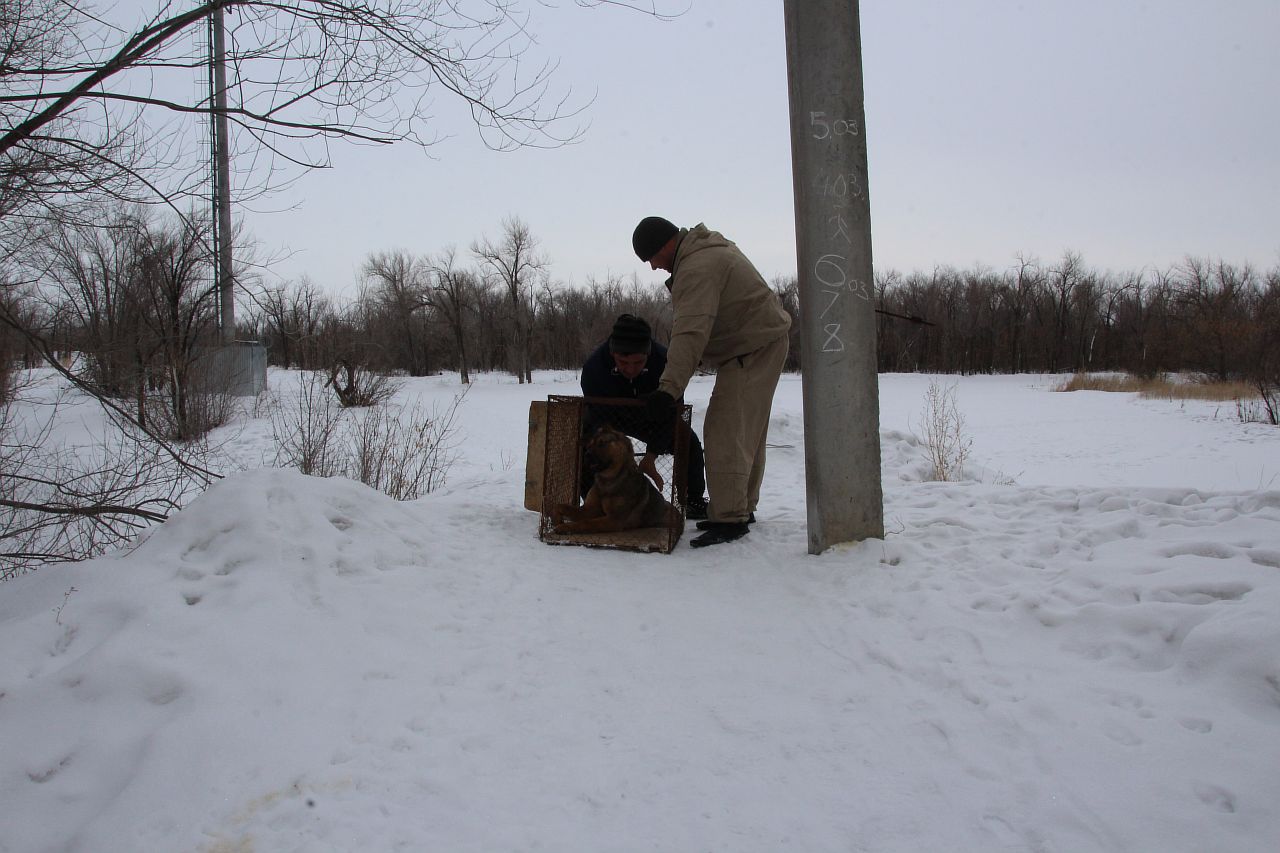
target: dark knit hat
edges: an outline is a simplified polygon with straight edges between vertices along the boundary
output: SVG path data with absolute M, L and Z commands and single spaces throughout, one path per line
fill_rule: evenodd
M 622 314 L 616 320 L 609 339 L 609 348 L 612 353 L 623 355 L 649 353 L 651 348 L 651 330 L 649 324 L 643 319 L 630 314 Z
M 642 262 L 648 262 L 674 236 L 679 233 L 679 229 L 671 222 L 663 217 L 651 216 L 641 220 L 633 232 L 633 249 Z

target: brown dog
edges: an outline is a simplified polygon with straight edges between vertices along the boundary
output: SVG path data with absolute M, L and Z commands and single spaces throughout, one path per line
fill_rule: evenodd
M 589 440 L 586 449 L 587 458 L 594 471 L 594 482 L 580 507 L 569 504 L 558 504 L 552 514 L 553 528 L 557 533 L 600 533 L 669 525 L 675 516 L 675 509 L 661 495 L 650 480 L 638 468 L 630 438 L 615 428 L 606 425 L 599 428 Z

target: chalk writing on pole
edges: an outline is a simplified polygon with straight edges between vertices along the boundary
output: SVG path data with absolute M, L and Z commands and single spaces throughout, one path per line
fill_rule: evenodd
M 819 316 L 819 319 L 825 319 L 827 314 L 840 298 L 841 294 L 839 290 L 823 290 L 822 292 L 830 296 L 831 298 L 826 307 Z
M 823 285 L 839 289 L 845 286 L 847 279 L 842 263 L 846 260 L 844 256 L 832 253 L 828 253 L 821 256 L 815 264 L 814 271 L 815 275 Z
M 849 215 L 856 203 L 866 201 L 867 197 L 863 179 L 858 172 L 841 171 L 821 171 L 816 175 L 815 187 L 821 199 L 830 206 L 828 239 L 842 243 L 842 252 L 855 244 L 850 229 Z M 848 273 L 849 255 L 836 252 L 829 252 L 820 256 L 814 264 L 813 273 L 828 301 L 817 319 L 825 321 L 832 312 L 837 318 L 840 314 L 839 303 L 847 292 L 863 300 L 870 301 L 871 293 L 865 282 L 855 278 L 851 280 Z M 860 133 L 858 121 L 832 116 L 827 111 L 810 111 L 810 126 L 812 138 L 828 145 L 841 143 L 843 137 L 858 137 Z M 843 352 L 846 344 L 841 337 L 842 322 L 825 322 L 822 327 L 824 338 L 822 352 Z
M 836 136 L 848 135 L 855 136 L 859 133 L 857 122 L 849 119 L 828 119 L 826 111 L 810 111 L 811 125 L 814 129 L 813 138 L 821 140 Z
M 828 218 L 828 221 L 832 223 L 833 227 L 831 238 L 842 238 L 846 244 L 852 244 L 852 237 L 848 230 L 848 224 L 841 212 L 837 211 L 834 215 Z
M 832 199 L 837 206 L 848 206 L 850 199 L 865 199 L 865 192 L 861 177 L 855 172 L 840 172 L 833 175 L 825 172 L 820 172 L 815 180 L 823 198 Z

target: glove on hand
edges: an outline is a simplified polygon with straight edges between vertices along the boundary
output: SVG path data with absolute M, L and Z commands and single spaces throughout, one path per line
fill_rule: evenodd
M 666 392 L 659 390 L 646 395 L 644 399 L 645 414 L 650 419 L 657 421 L 669 421 L 674 417 L 675 399 Z

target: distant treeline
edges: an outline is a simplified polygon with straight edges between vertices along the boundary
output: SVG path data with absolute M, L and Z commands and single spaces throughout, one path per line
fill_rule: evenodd
M 1023 259 L 1006 270 L 941 268 L 928 272 L 881 271 L 876 278 L 876 308 L 929 320 L 925 326 L 878 314 L 877 365 L 884 372 L 982 373 L 1124 371 L 1143 376 L 1171 371 L 1250 380 L 1280 374 L 1280 268 L 1262 272 L 1246 264 L 1190 258 L 1170 268 L 1117 273 L 1089 268 L 1080 256 L 1070 252 L 1054 263 Z M 636 276 L 595 278 L 570 286 L 558 281 L 526 223 L 509 218 L 497 239 L 479 238 L 465 251 L 452 248 L 432 254 L 382 252 L 369 255 L 355 296 L 340 300 L 307 279 L 264 287 L 241 274 L 237 337 L 265 342 L 273 366 L 331 371 L 352 364 L 373 372 L 418 375 L 454 371 L 466 382 L 475 371 L 508 371 L 526 381 L 534 368 L 573 369 L 606 337 L 615 317 L 626 311 L 649 319 L 660 341 L 670 333 L 671 307 L 665 288 Z M 215 337 L 218 305 L 206 252 L 207 226 L 195 220 L 166 224 L 126 209 L 103 223 L 66 225 L 49 231 L 28 251 L 25 284 L 0 289 L 0 303 L 11 323 L 0 331 L 3 365 L 35 364 L 40 340 L 48 352 L 79 352 L 92 384 L 124 399 L 165 395 L 180 409 L 190 364 Z M 801 308 L 795 279 L 772 282 L 788 311 L 798 317 Z M 797 321 L 789 368 L 801 367 Z
M 1144 377 L 1166 372 L 1198 372 L 1217 379 L 1248 378 L 1267 365 L 1274 375 L 1280 355 L 1280 267 L 1264 272 L 1245 264 L 1190 258 L 1171 268 L 1115 273 L 1090 269 L 1078 254 L 1069 253 L 1052 265 L 1025 260 L 1005 271 L 938 269 L 931 273 L 877 275 L 878 307 L 931 320 L 937 326 L 923 327 L 880 317 L 878 352 L 880 370 L 973 373 L 1124 371 Z
M 1145 377 L 1166 372 L 1194 372 L 1217 378 L 1251 378 L 1264 365 L 1274 371 L 1280 355 L 1280 268 L 1261 273 L 1248 265 L 1191 258 L 1173 268 L 1117 274 L 1090 269 L 1077 254 L 1067 254 L 1056 264 L 1023 261 L 1010 270 L 940 268 L 929 273 L 888 271 L 876 275 L 876 307 L 892 313 L 927 319 L 931 327 L 878 314 L 877 359 L 881 372 L 983 373 L 1124 371 Z M 242 332 L 268 343 L 273 364 L 322 368 L 340 333 L 361 349 L 372 367 L 415 374 L 460 369 L 465 355 L 466 370 L 518 370 L 522 361 L 533 368 L 573 369 L 605 338 L 616 315 L 627 311 L 648 318 L 661 341 L 669 335 L 672 309 L 665 289 L 634 277 L 589 278 L 575 287 L 555 283 L 544 273 L 514 301 L 507 286 L 475 270 L 453 273 L 466 286 L 453 289 L 450 301 L 421 258 L 422 276 L 370 278 L 352 304 L 330 302 L 313 284 L 291 284 L 269 291 Z M 800 369 L 798 287 L 795 278 L 772 282 L 787 310 L 796 318 L 789 369 Z M 385 254 L 375 268 L 410 268 L 414 259 L 399 256 L 400 264 L 387 264 Z M 528 358 L 522 359 L 517 349 L 527 340 Z

